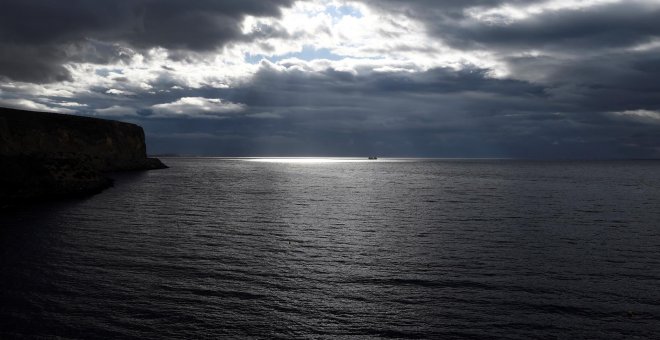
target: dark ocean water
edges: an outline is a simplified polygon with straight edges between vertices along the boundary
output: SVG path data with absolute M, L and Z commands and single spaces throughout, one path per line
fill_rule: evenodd
M 87 199 L 31 207 L 0 215 L 0 338 L 30 337 L 95 338 L 410 338 L 565 338 L 658 338 L 660 331 L 660 161 L 574 162 L 486 161 L 433 160 L 312 163 L 263 162 L 215 159 L 166 159 L 169 170 L 119 175 L 114 188 Z

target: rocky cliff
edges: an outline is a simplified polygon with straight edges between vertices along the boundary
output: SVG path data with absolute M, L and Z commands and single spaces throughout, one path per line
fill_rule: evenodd
M 157 159 L 147 157 L 143 129 L 139 126 L 127 123 L 77 116 L 0 108 L 0 204 L 34 200 L 85 195 L 100 191 L 110 186 L 112 182 L 104 173 L 117 171 L 158 169 L 166 167 Z

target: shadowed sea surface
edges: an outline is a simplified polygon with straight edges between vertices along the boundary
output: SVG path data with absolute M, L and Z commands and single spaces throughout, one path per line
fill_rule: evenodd
M 114 188 L 87 199 L 39 205 L 0 215 L 0 338 L 32 337 L 91 338 L 212 338 L 235 337 L 274 338 L 568 338 L 654 338 L 660 334 L 660 161 L 560 162 L 494 160 L 440 160 L 316 161 L 165 158 L 171 169 L 118 175 Z

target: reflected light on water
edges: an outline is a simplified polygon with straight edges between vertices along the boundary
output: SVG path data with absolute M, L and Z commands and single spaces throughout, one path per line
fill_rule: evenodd
M 313 164 L 336 163 L 345 163 L 368 162 L 376 162 L 379 160 L 371 160 L 364 158 L 325 158 L 303 157 L 297 157 L 293 158 L 255 158 L 243 159 L 251 162 L 276 163 L 282 163 L 305 164 Z

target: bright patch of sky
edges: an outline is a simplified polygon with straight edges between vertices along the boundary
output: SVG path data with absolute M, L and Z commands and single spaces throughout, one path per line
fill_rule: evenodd
M 330 49 L 326 48 L 322 48 L 318 49 L 313 46 L 305 45 L 300 52 L 292 52 L 281 55 L 269 56 L 261 54 L 254 55 L 246 54 L 246 62 L 253 64 L 257 64 L 265 59 L 271 62 L 278 62 L 286 59 L 290 59 L 294 58 L 307 61 L 319 59 L 330 60 L 339 60 L 343 58 L 342 56 L 332 53 Z
M 340 66 L 345 69 L 351 63 L 365 70 L 365 60 L 370 60 L 373 67 L 366 67 L 369 71 L 377 68 L 379 72 L 405 70 L 414 72 L 427 70 L 434 67 L 448 67 L 460 69 L 466 66 L 475 66 L 493 69 L 493 75 L 504 72 L 504 67 L 497 67 L 497 61 L 486 51 L 471 51 L 467 53 L 450 48 L 438 39 L 429 39 L 424 24 L 401 14 L 376 12 L 361 2 L 322 0 L 313 2 L 298 2 L 291 8 L 284 10 L 281 18 L 246 18 L 243 29 L 245 34 L 257 34 L 265 32 L 279 32 L 269 37 L 246 44 L 237 44 L 232 47 L 233 53 L 242 52 L 246 63 L 255 65 L 264 59 L 277 64 L 287 63 L 291 58 L 317 64 L 316 61 L 323 60 L 333 61 L 326 67 L 335 68 Z
M 122 74 L 123 70 L 120 68 L 99 68 L 95 70 L 95 74 L 103 77 L 107 77 L 114 73 L 115 74 Z
M 363 16 L 359 8 L 349 5 L 342 5 L 332 4 L 326 8 L 325 12 L 332 16 L 334 20 L 338 20 L 345 16 L 350 16 L 360 18 Z

